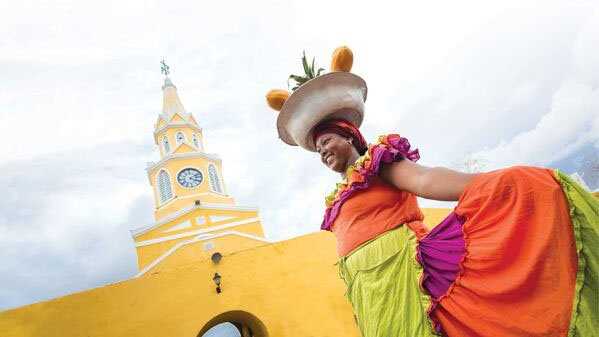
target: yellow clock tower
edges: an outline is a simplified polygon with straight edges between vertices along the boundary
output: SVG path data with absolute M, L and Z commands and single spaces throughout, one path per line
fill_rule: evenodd
M 155 125 L 154 140 L 160 151 L 161 159 L 157 162 L 149 164 L 147 168 L 148 177 L 153 188 L 155 200 L 155 216 L 156 220 L 163 218 L 167 214 L 198 202 L 234 205 L 233 199 L 227 195 L 221 173 L 222 171 L 221 159 L 216 154 L 209 154 L 204 151 L 202 130 L 192 115 L 185 110 L 177 94 L 177 89 L 167 76 L 162 87 L 163 93 L 163 107 Z
M 164 83 L 162 87 L 163 95 L 163 105 L 154 127 L 153 138 L 160 151 L 160 160 L 148 164 L 146 169 L 154 197 L 154 211 L 155 223 L 132 231 L 137 250 L 139 270 L 139 276 L 149 272 L 186 264 L 211 257 L 217 252 L 221 254 L 268 243 L 264 236 L 257 208 L 236 205 L 234 200 L 227 192 L 222 173 L 222 162 L 218 155 L 206 152 L 203 143 L 204 137 L 202 129 L 192 114 L 186 111 L 177 93 L 177 89 L 168 76 L 168 66 L 163 62 Z

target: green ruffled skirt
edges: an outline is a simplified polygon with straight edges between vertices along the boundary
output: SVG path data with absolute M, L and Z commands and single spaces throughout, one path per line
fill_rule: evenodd
M 340 275 L 347 285 L 346 295 L 352 306 L 363 337 L 420 336 L 434 336 L 432 326 L 426 314 L 431 302 L 428 295 L 421 291 L 419 285 L 422 269 L 415 256 L 417 243 L 415 235 L 405 225 L 387 232 L 360 247 L 347 257 L 342 258 L 339 262 Z

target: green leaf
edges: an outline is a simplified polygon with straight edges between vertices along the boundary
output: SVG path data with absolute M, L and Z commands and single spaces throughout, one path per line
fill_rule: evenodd
M 306 59 L 305 50 L 303 52 L 302 62 L 305 74 L 308 75 L 309 75 L 309 67 Z
M 321 72 L 325 70 L 324 68 L 319 68 L 316 77 L 317 75 L 317 77 L 321 75 Z
M 291 74 L 289 77 L 289 79 L 292 79 L 299 83 L 303 83 L 307 81 L 307 78 L 305 77 L 300 76 Z

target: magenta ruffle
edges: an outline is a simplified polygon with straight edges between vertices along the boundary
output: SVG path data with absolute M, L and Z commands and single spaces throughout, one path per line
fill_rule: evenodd
M 405 159 L 415 162 L 420 158 L 418 149 L 410 149 L 411 145 L 407 139 L 398 135 L 394 134 L 393 135 L 381 136 L 378 143 L 370 146 L 367 152 L 364 156 L 370 156 L 370 162 L 364 167 L 361 165 L 357 164 L 355 170 L 364 178 L 359 181 L 352 182 L 345 190 L 341 191 L 333 204 L 325 210 L 324 219 L 320 229 L 330 231 L 331 227 L 338 215 L 341 207 L 353 194 L 370 186 L 370 179 L 378 174 L 382 163 L 386 164 Z M 356 163 L 364 163 L 368 162 L 368 158 L 360 158 Z
M 452 212 L 439 224 L 432 229 L 426 236 L 419 240 L 417 248 L 417 259 L 423 267 L 423 272 L 421 284 L 431 297 L 432 301 L 428 313 L 436 332 L 442 333 L 441 324 L 430 315 L 435 309 L 442 298 L 447 295 L 449 289 L 456 279 L 460 271 L 460 267 L 465 255 L 465 241 L 462 229 L 465 219 Z

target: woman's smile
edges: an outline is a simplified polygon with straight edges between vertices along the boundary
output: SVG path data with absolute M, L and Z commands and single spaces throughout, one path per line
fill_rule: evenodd
M 326 155 L 324 159 L 327 166 L 331 167 L 335 166 L 333 164 L 335 160 L 335 155 L 331 153 L 330 153 Z

